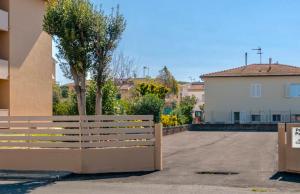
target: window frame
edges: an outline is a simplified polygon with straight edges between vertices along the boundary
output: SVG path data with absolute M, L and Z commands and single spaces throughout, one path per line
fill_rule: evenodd
M 281 122 L 282 119 L 281 114 L 272 114 L 272 122 Z M 279 120 L 277 120 L 277 116 L 279 116 Z M 273 119 L 276 118 L 275 120 Z
M 251 122 L 261 122 L 261 115 L 259 114 L 251 114 Z M 260 118 L 257 120 L 253 119 L 255 118 Z

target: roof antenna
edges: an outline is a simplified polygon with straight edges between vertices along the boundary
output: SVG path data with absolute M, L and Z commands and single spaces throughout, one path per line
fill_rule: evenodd
M 255 49 L 251 49 L 257 51 L 257 54 L 261 55 L 260 56 L 260 64 L 262 64 L 262 56 L 263 52 L 262 54 L 262 49 L 263 48 L 259 47 Z

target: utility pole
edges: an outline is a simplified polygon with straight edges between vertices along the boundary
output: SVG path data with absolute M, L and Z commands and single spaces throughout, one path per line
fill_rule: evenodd
M 143 76 L 145 79 L 146 75 L 146 71 L 147 67 L 145 65 L 143 68 Z
M 262 53 L 263 55 L 262 49 L 263 48 L 259 47 L 255 49 L 251 49 L 257 51 L 257 54 L 260 55 L 260 64 L 262 64 Z

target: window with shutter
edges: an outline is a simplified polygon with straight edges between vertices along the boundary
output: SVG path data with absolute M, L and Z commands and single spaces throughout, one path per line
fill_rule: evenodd
M 256 98 L 261 97 L 262 90 L 261 92 L 262 88 L 261 90 L 261 84 L 251 84 L 251 90 L 250 88 L 251 97 L 255 97 Z

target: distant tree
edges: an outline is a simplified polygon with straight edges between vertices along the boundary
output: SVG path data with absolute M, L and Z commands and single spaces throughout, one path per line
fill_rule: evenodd
M 93 49 L 93 62 L 91 74 L 93 79 L 96 83 L 96 99 L 95 110 L 97 115 L 102 115 L 102 106 L 103 88 L 106 82 L 109 77 L 109 65 L 112 59 L 113 51 L 116 49 L 122 34 L 125 29 L 126 24 L 123 16 L 119 12 L 119 6 L 117 9 L 112 11 L 112 13 L 108 16 L 103 15 L 103 11 L 99 11 L 95 13 L 95 23 L 93 33 L 93 45 L 92 43 Z
M 74 80 L 79 113 L 81 115 L 86 115 L 86 76 L 91 63 L 91 59 L 90 55 L 92 47 L 91 46 L 91 41 L 95 18 L 94 10 L 92 4 L 87 0 L 49 0 L 47 3 L 46 13 L 44 19 L 43 29 L 54 38 L 57 44 L 58 52 L 57 56 L 61 67 L 66 77 Z
M 62 86 L 60 87 L 61 89 L 61 94 L 63 98 L 68 98 L 69 90 L 70 89 L 66 86 Z
M 135 62 L 134 58 L 129 58 L 131 57 L 125 56 L 121 51 L 121 53 L 114 55 L 111 62 L 111 75 L 116 85 L 120 86 L 124 83 L 123 82 L 131 78 L 136 78 L 137 76 L 137 65 L 136 67 Z
M 165 86 L 170 89 L 170 93 L 177 95 L 178 93 L 178 84 L 175 78 L 172 74 L 165 65 L 162 70 L 159 71 L 159 74 L 156 79 L 160 82 Z
M 59 103 L 61 99 L 62 95 L 61 97 L 61 89 L 59 85 L 58 84 L 54 84 L 53 86 L 53 90 L 52 99 L 53 105 L 55 105 Z

